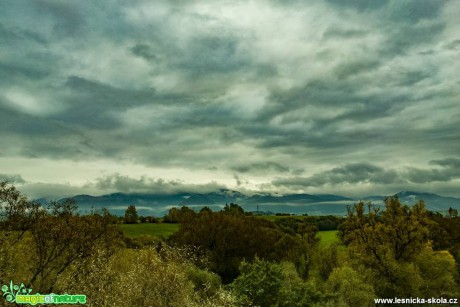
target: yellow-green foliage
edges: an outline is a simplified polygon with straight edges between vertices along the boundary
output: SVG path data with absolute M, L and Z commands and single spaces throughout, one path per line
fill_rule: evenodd
M 85 264 L 84 273 L 77 278 L 71 273 L 61 280 L 58 286 L 61 292 L 87 294 L 88 306 L 231 306 L 235 299 L 232 295 L 221 288 L 220 280 L 215 274 L 197 269 L 187 258 L 182 251 L 171 249 L 163 246 L 160 252 L 153 248 L 146 248 L 137 250 L 129 249 L 122 249 L 111 257 L 106 257 L 102 251 Z
M 372 277 L 376 294 L 380 297 L 412 297 L 429 295 L 437 297 L 447 293 L 453 293 L 455 286 L 455 276 L 456 272 L 454 258 L 447 252 L 437 252 L 433 251 L 429 242 L 429 222 L 427 212 L 422 201 L 411 207 L 401 204 L 398 198 L 389 198 L 385 199 L 386 209 L 381 215 L 369 205 L 369 211 L 366 215 L 364 203 L 357 204 L 350 213 L 344 225 L 344 240 L 348 245 L 349 259 L 354 268 L 364 266 Z
M 456 266 L 454 257 L 447 251 L 440 251 L 434 252 L 429 244 L 427 245 L 418 256 L 417 254 L 416 263 L 423 281 L 420 288 L 421 292 L 426 296 L 436 296 L 440 294 L 449 294 L 455 298 L 460 293 L 455 279 L 456 271 Z
M 241 275 L 232 282 L 232 287 L 239 298 L 238 305 L 245 306 L 275 306 L 279 307 L 312 306 L 316 303 L 321 303 L 325 302 L 322 295 L 316 288 L 315 284 L 310 281 L 305 281 L 300 278 L 295 267 L 292 263 L 286 262 L 280 264 L 255 258 L 255 260 L 251 263 L 244 261 L 240 265 Z
M 341 267 L 333 269 L 333 270 L 326 283 L 325 288 L 327 292 L 337 295 L 336 306 L 344 307 L 349 306 L 351 307 L 356 306 L 374 306 L 374 300 L 375 296 L 373 287 L 363 279 L 360 274 L 350 267 Z

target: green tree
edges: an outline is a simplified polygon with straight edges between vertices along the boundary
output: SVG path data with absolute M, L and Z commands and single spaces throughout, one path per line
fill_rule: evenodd
M 31 224 L 29 230 L 31 237 L 30 248 L 32 252 L 31 263 L 31 269 L 32 275 L 29 284 L 34 285 L 34 288 L 40 291 L 52 292 L 54 285 L 61 275 L 72 266 L 77 267 L 83 264 L 85 260 L 95 253 L 95 248 L 104 248 L 109 255 L 114 252 L 121 242 L 122 234 L 118 228 L 112 224 L 112 217 L 107 211 L 103 211 L 102 215 L 98 213 L 82 216 L 78 214 L 77 207 L 73 200 L 67 200 L 61 203 L 53 202 L 50 205 L 51 214 L 45 212 Z
M 272 306 L 277 302 L 279 294 L 284 278 L 281 266 L 275 263 L 262 260 L 256 257 L 253 263 L 250 263 L 245 261 L 241 262 L 240 269 L 241 274 L 236 278 L 232 284 L 232 288 L 238 296 L 245 297 L 256 306 Z
M 210 269 L 220 275 L 224 283 L 230 283 L 238 274 L 239 263 L 244 259 L 251 261 L 257 254 L 260 258 L 268 260 L 291 260 L 301 266 L 305 253 L 311 253 L 306 244 L 301 238 L 294 235 L 288 235 L 281 231 L 273 222 L 263 219 L 237 214 L 230 214 L 222 212 L 210 212 L 205 210 L 201 212 L 192 220 L 181 224 L 179 230 L 169 238 L 178 245 L 195 247 L 200 256 L 208 259 Z
M 448 211 L 449 216 L 452 217 L 458 217 L 458 210 L 456 209 L 454 209 L 450 207 Z
M 323 300 L 324 296 L 318 291 L 313 283 L 309 281 L 303 281 L 299 276 L 293 264 L 289 262 L 284 262 L 280 264 L 260 259 L 256 257 L 253 262 L 249 262 L 243 261 L 240 266 L 240 274 L 231 285 L 231 287 L 239 298 L 240 303 L 245 306 L 277 306 L 281 307 L 308 306 L 313 306 Z
M 430 226 L 430 240 L 432 240 L 433 249 L 437 251 L 448 250 L 455 259 L 457 264 L 457 268 L 458 282 L 460 285 L 460 217 L 445 217 L 440 214 L 430 213 L 430 220 L 433 222 Z
M 361 202 L 349 210 L 347 219 L 342 226 L 342 239 L 348 246 L 347 250 L 350 256 L 350 260 L 357 269 L 361 266 L 365 267 L 373 277 L 375 291 L 380 297 L 407 296 L 415 296 L 423 294 L 430 270 L 434 275 L 435 269 L 441 263 L 446 266 L 447 274 L 452 274 L 452 262 L 447 261 L 441 257 L 435 257 L 428 241 L 429 237 L 429 230 L 428 226 L 430 222 L 422 200 L 411 207 L 401 204 L 397 197 L 390 197 L 385 200 L 385 210 L 381 211 L 368 203 L 368 212 L 365 214 L 365 204 Z M 437 288 L 437 295 L 451 291 L 453 285 L 449 283 Z M 424 261 L 431 261 L 427 266 L 418 256 L 425 253 Z M 447 276 L 442 280 L 450 280 Z
M 42 292 L 52 292 L 54 286 L 62 274 L 83 264 L 85 260 L 93 255 L 96 247 L 105 249 L 108 255 L 113 253 L 121 239 L 121 232 L 113 225 L 113 216 L 103 209 L 102 214 L 94 213 L 84 216 L 79 215 L 75 202 L 71 199 L 61 202 L 51 202 L 47 210 L 37 203 L 30 202 L 13 186 L 3 183 L 0 186 L 0 199 L 2 216 L 1 224 L 0 264 L 2 268 L 0 278 L 4 280 L 12 279 L 17 270 L 28 271 L 20 277 L 28 286 L 32 286 L 34 290 Z M 77 279 L 78 269 L 73 277 Z
M 318 251 L 316 254 L 316 261 L 318 272 L 323 279 L 327 280 L 330 275 L 335 268 L 339 267 L 339 252 L 337 244 L 331 244 L 331 245 L 319 247 Z
M 183 206 L 179 209 L 178 209 L 174 207 L 170 209 L 168 213 L 164 218 L 164 222 L 167 223 L 182 223 L 186 222 L 191 221 L 197 216 L 196 212 L 186 206 Z
M 240 206 L 238 204 L 232 203 L 230 205 L 226 204 L 222 211 L 225 213 L 230 214 L 244 214 L 244 209 Z
M 358 306 L 375 306 L 374 301 L 375 296 L 373 286 L 366 281 L 361 274 L 350 267 L 344 266 L 346 267 L 334 268 L 325 285 L 326 292 L 336 295 L 335 306 L 351 306 L 349 307 Z
M 128 224 L 132 224 L 137 223 L 138 217 L 137 211 L 135 206 L 133 205 L 129 205 L 125 212 L 124 219 L 124 223 Z

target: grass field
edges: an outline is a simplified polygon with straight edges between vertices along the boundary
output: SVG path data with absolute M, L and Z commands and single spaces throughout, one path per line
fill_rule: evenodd
M 144 235 L 159 236 L 168 237 L 178 230 L 180 224 L 160 223 L 142 223 L 138 224 L 124 224 L 120 225 L 121 229 L 127 236 L 134 237 Z
M 336 230 L 332 230 L 328 231 L 319 231 L 317 235 L 320 239 L 321 240 L 320 243 L 322 245 L 329 245 L 335 243 L 339 243 L 339 239 L 337 236 L 338 231 Z
M 160 223 L 143 223 L 139 224 L 124 224 L 120 225 L 122 230 L 127 236 L 134 237 L 144 235 L 159 236 L 168 237 L 178 230 L 180 224 Z M 339 243 L 339 240 L 336 235 L 338 231 L 333 230 L 331 231 L 319 231 L 317 235 L 320 239 L 320 245 L 329 245 L 335 243 Z

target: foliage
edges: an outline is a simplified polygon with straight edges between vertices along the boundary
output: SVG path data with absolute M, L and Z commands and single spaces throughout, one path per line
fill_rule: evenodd
M 255 306 L 269 306 L 274 305 L 277 301 L 284 277 L 281 266 L 277 264 L 261 260 L 257 256 L 252 264 L 245 261 L 241 262 L 240 269 L 241 273 L 239 277 L 236 278 L 232 284 L 232 288 L 238 296 L 246 296 Z
M 275 223 L 280 226 L 286 231 L 289 231 L 289 229 L 294 232 L 298 232 L 300 226 L 304 225 L 317 227 L 316 228 L 321 231 L 334 230 L 338 229 L 340 224 L 344 222 L 345 218 L 334 216 L 328 215 L 330 216 L 308 216 L 300 217 L 296 216 L 286 217 L 280 218 L 278 217 L 274 219 Z
M 136 250 L 128 249 L 120 250 L 109 258 L 101 249 L 98 255 L 87 260 L 82 273 L 77 280 L 71 274 L 67 274 L 61 281 L 58 286 L 59 291 L 70 293 L 86 293 L 89 306 L 212 306 L 234 306 L 235 299 L 233 295 L 223 289 L 217 277 L 208 272 L 199 270 L 192 265 L 191 255 L 182 250 L 169 248 L 164 244 L 155 248 L 147 248 Z
M 128 224 L 132 224 L 137 223 L 138 219 L 138 216 L 136 208 L 134 205 L 129 205 L 125 212 L 124 219 L 124 223 Z
M 458 217 L 458 210 L 450 207 L 448 211 L 449 216 L 452 217 Z
M 33 284 L 35 289 L 40 292 L 51 292 L 56 281 L 71 265 L 78 265 L 93 254 L 96 247 L 104 248 L 111 254 L 117 248 L 121 233 L 112 224 L 112 217 L 105 211 L 84 216 L 79 216 L 75 202 L 69 199 L 63 202 L 51 202 L 47 211 L 38 204 L 30 202 L 19 192 L 13 187 L 3 183 L 0 187 L 0 192 L 3 208 L 2 233 L 5 237 L 2 240 L 0 252 L 2 264 L 7 267 L 0 278 L 5 279 L 12 278 L 9 268 L 16 267 L 13 263 L 16 259 L 12 259 L 13 255 L 26 247 L 31 257 L 21 266 L 29 272 L 26 276 L 28 281 L 27 286 Z
M 422 278 L 422 284 L 420 288 L 421 293 L 427 296 L 434 296 L 432 297 L 449 294 L 454 297 L 458 295 L 458 287 L 455 278 L 456 274 L 455 267 L 455 261 L 452 255 L 447 251 L 433 251 L 430 245 L 428 245 L 416 256 L 416 260 L 415 262 Z M 457 293 L 455 292 L 457 288 Z
M 439 214 L 435 214 L 431 213 L 429 216 L 432 222 L 429 226 L 430 230 L 430 238 L 432 241 L 433 249 L 437 251 L 445 250 L 449 251 L 452 256 L 456 259 L 458 271 L 457 269 L 458 275 L 460 275 L 460 217 L 444 217 Z
M 323 246 L 319 247 L 317 255 L 317 269 L 320 276 L 325 280 L 329 277 L 332 271 L 339 266 L 339 257 L 338 253 L 339 253 L 337 244 L 330 244 L 332 245 Z
M 310 252 L 307 240 L 303 240 L 299 237 L 285 234 L 272 222 L 263 219 L 237 214 L 230 214 L 223 212 L 209 212 L 205 211 L 199 213 L 195 218 L 181 224 L 178 232 L 171 236 L 171 240 L 176 244 L 197 247 L 200 255 L 208 259 L 211 270 L 219 274 L 225 283 L 231 282 L 238 274 L 239 263 L 244 259 L 250 261 L 257 255 L 261 258 L 269 260 L 289 260 L 294 262 L 299 269 L 309 263 Z M 315 243 L 314 234 L 304 236 L 312 239 Z
M 263 260 L 256 257 L 252 263 L 243 261 L 240 266 L 241 274 L 235 279 L 231 285 L 232 289 L 239 298 L 239 302 L 246 305 L 263 306 L 313 306 L 313 304 L 321 301 L 323 297 L 313 283 L 303 281 L 299 276 L 294 266 L 290 263 L 284 263 L 280 264 Z
M 196 212 L 186 206 L 183 206 L 179 209 L 178 209 L 174 207 L 170 209 L 168 213 L 164 218 L 163 222 L 166 223 L 182 223 L 184 222 L 193 220 L 196 216 Z
M 325 285 L 326 291 L 337 296 L 335 300 L 336 306 L 374 306 L 374 300 L 375 296 L 373 286 L 366 281 L 361 274 L 350 267 L 345 266 L 334 268 Z
M 419 296 L 425 293 L 430 275 L 439 273 L 434 269 L 442 265 L 446 276 L 439 276 L 440 279 L 447 282 L 453 279 L 453 272 L 455 268 L 455 264 L 444 257 L 436 256 L 429 245 L 428 241 L 429 235 L 429 221 L 427 212 L 421 200 L 411 208 L 400 203 L 398 197 L 390 197 L 385 200 L 386 209 L 380 214 L 379 210 L 368 204 L 368 213 L 365 215 L 364 203 L 359 203 L 349 210 L 348 219 L 343 223 L 342 234 L 342 239 L 348 246 L 348 250 L 352 264 L 356 268 L 363 265 L 373 277 L 375 292 L 381 297 L 392 297 L 397 296 L 402 297 Z M 452 290 L 452 283 L 448 282 L 442 286 L 436 287 L 430 292 L 439 296 L 444 293 Z
M 139 219 L 140 223 L 157 223 L 159 222 L 158 219 L 153 216 L 140 216 Z
M 245 213 L 243 208 L 237 204 L 231 203 L 230 205 L 226 204 L 222 211 L 223 212 L 229 214 L 237 214 L 235 215 L 243 214 Z

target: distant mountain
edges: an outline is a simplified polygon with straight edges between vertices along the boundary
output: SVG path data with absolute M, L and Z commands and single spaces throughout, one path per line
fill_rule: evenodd
M 449 210 L 450 207 L 460 209 L 460 198 L 440 196 L 440 195 L 429 193 L 423 193 L 408 191 L 403 191 L 396 194 L 403 203 L 412 204 L 420 200 L 423 200 L 428 209 L 434 211 L 444 211 Z
M 213 201 L 206 196 L 201 194 L 197 194 L 189 196 L 178 204 L 180 206 L 211 206 L 215 204 L 214 201 Z
M 114 193 L 100 196 L 78 195 L 73 197 L 82 212 L 86 213 L 93 209 L 107 208 L 112 214 L 123 215 L 128 205 L 135 205 L 140 215 L 148 215 L 163 216 L 173 207 L 187 206 L 197 211 L 206 206 L 215 211 L 220 210 L 227 204 L 236 203 L 243 207 L 246 211 L 269 211 L 277 213 L 306 214 L 313 215 L 346 215 L 348 206 L 352 205 L 360 200 L 369 201 L 378 206 L 383 204 L 384 196 L 375 195 L 355 199 L 338 195 L 328 194 L 301 194 L 273 195 L 265 193 L 261 193 L 249 196 L 236 191 L 222 189 L 214 192 L 204 194 L 188 193 L 164 194 Z M 428 210 L 446 212 L 450 207 L 460 209 L 460 198 L 446 197 L 435 194 L 409 191 L 402 191 L 396 194 L 404 204 L 412 205 L 420 199 L 424 200 Z M 39 203 L 46 204 L 49 200 L 47 199 L 37 199 Z
M 442 196 L 435 194 L 431 193 L 408 191 L 402 191 L 394 195 L 397 195 L 401 202 L 408 205 L 412 205 L 420 200 L 423 200 L 427 208 L 432 211 L 447 211 L 450 207 L 460 209 L 460 198 L 448 197 Z M 386 196 L 372 196 L 364 199 L 375 203 L 383 203 L 383 201 Z

